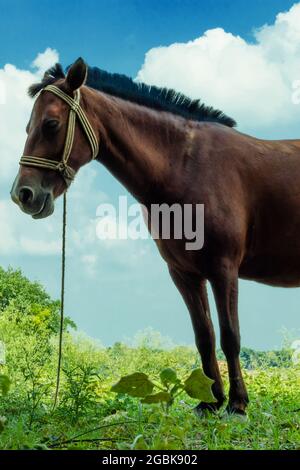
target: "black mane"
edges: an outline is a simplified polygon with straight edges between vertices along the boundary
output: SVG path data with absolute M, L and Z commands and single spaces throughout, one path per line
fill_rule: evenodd
M 199 100 L 193 100 L 178 92 L 172 89 L 162 88 L 147 85 L 143 83 L 135 82 L 130 78 L 124 75 L 108 73 L 96 67 L 89 67 L 86 85 L 97 90 L 128 100 L 135 103 L 159 110 L 173 113 L 195 121 L 217 122 L 230 127 L 234 127 L 237 123 L 221 111 L 205 105 Z M 66 76 L 60 64 L 56 64 L 45 73 L 43 80 L 39 83 L 30 86 L 29 93 L 31 97 L 35 96 L 42 88 Z

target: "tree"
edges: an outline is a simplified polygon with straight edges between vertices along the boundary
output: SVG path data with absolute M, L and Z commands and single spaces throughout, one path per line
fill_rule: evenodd
M 33 282 L 28 279 L 22 274 L 21 270 L 13 270 L 11 267 L 5 270 L 0 266 L 0 315 L 6 312 L 12 322 L 24 322 L 35 331 L 38 327 L 42 327 L 50 333 L 58 334 L 60 321 L 60 301 L 53 301 L 49 295 L 41 285 L 37 282 Z M 76 328 L 75 324 L 70 318 L 66 317 L 64 323 L 64 328 L 71 327 Z

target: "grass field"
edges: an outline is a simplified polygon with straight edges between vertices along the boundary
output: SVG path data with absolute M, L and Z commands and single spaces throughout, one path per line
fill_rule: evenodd
M 21 273 L 10 270 L 6 271 L 0 269 L 0 342 L 7 352 L 0 354 L 0 449 L 196 449 L 262 449 L 300 450 L 300 366 L 291 360 L 291 352 L 287 349 L 265 353 L 243 349 L 241 355 L 245 380 L 249 391 L 250 403 L 246 420 L 224 414 L 224 409 L 217 415 L 207 415 L 200 419 L 194 415 L 193 408 L 199 402 L 183 392 L 168 409 L 162 404 L 141 404 L 140 399 L 124 394 L 118 394 L 111 391 L 111 387 L 122 377 L 135 372 L 147 373 L 153 382 L 159 382 L 160 372 L 166 368 L 173 368 L 180 379 L 184 380 L 200 365 L 198 355 L 193 348 L 180 346 L 165 350 L 161 346 L 161 337 L 149 331 L 139 337 L 134 347 L 118 343 L 109 348 L 105 348 L 81 334 L 75 334 L 72 322 L 67 318 L 65 324 L 61 383 L 58 406 L 53 412 L 53 403 L 56 375 L 59 317 L 59 303 L 52 301 L 39 284 L 31 283 Z M 227 392 L 228 388 L 226 365 L 222 358 L 222 353 L 218 352 L 221 370 Z M 10 380 L 9 391 L 5 390 L 5 376 Z
M 99 352 L 99 365 L 103 370 L 102 375 L 89 377 L 85 382 L 82 374 L 72 377 L 79 382 L 71 387 L 64 376 L 60 405 L 53 414 L 51 410 L 51 395 L 37 388 L 35 400 L 41 399 L 37 406 L 32 395 L 22 399 L 15 389 L 1 401 L 1 413 L 6 416 L 7 422 L 0 436 L 0 449 L 47 448 L 74 449 L 256 449 L 300 449 L 300 419 L 299 368 L 267 368 L 244 372 L 251 400 L 247 420 L 242 421 L 236 417 L 226 415 L 223 410 L 217 415 L 208 415 L 200 419 L 191 412 L 197 402 L 187 397 L 179 397 L 167 414 L 159 405 L 140 405 L 139 399 L 110 392 L 110 387 L 120 376 L 137 370 L 149 373 L 152 378 L 157 377 L 162 367 L 171 366 L 177 369 L 179 375 L 186 375 L 195 364 L 195 353 L 187 348 L 177 348 L 172 351 L 155 351 L 143 348 L 133 349 L 120 346 Z M 93 361 L 97 353 L 93 351 Z M 88 355 L 92 354 L 90 349 Z

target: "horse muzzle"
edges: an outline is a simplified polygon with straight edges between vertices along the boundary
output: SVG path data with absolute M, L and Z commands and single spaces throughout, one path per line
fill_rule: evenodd
M 45 218 L 51 215 L 54 211 L 54 200 L 52 192 L 45 190 L 41 187 L 35 188 L 31 186 L 27 185 L 20 185 L 17 178 L 13 185 L 11 192 L 11 197 L 14 202 L 19 206 L 21 210 L 27 214 L 31 215 L 35 219 L 40 219 Z

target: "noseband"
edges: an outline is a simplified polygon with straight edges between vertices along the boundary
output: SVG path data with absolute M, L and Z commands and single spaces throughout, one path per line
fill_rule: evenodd
M 97 157 L 99 149 L 97 138 L 93 129 L 85 113 L 80 105 L 80 93 L 78 89 L 75 93 L 75 97 L 72 98 L 54 85 L 48 85 L 41 91 L 48 91 L 56 95 L 68 104 L 70 108 L 66 138 L 62 157 L 61 161 L 58 161 L 46 158 L 34 156 L 21 156 L 20 165 L 31 167 L 43 168 L 53 170 L 59 172 L 67 185 L 68 188 L 75 177 L 76 171 L 67 164 L 72 150 L 75 132 L 76 116 L 78 117 L 84 132 L 89 142 L 92 152 L 92 160 Z

